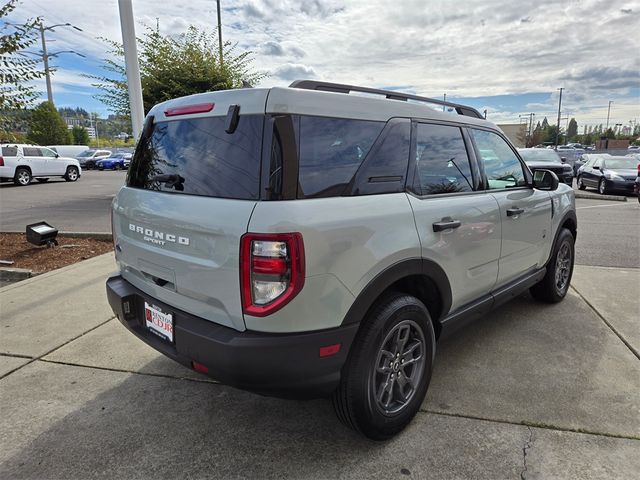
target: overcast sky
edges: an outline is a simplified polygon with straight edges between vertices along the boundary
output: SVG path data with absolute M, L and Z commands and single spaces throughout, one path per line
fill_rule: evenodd
M 429 96 L 466 102 L 482 110 L 487 109 L 492 122 L 518 122 L 518 115 L 536 112 L 538 121 L 546 115 L 553 124 L 557 114 L 557 87 L 564 87 L 562 116 L 575 117 L 580 125 L 606 123 L 608 100 L 612 100 L 610 125 L 640 119 L 640 1 L 609 0 L 537 1 L 329 0 L 222 0 L 223 37 L 255 52 L 255 69 L 270 73 L 261 86 L 286 85 L 297 78 L 312 78 L 400 90 Z M 83 33 L 66 27 L 47 34 L 49 51 L 73 49 L 86 55 L 86 59 L 64 54 L 52 62 L 59 68 L 53 79 L 54 98 L 57 106 L 80 106 L 105 114 L 107 109 L 93 98 L 96 92 L 80 74 L 98 72 L 106 50 L 98 35 L 121 41 L 117 0 L 24 0 L 9 20 L 17 21 L 40 15 L 47 24 L 69 22 L 83 29 Z M 132 0 L 139 33 L 143 24 L 154 25 L 157 17 L 162 33 L 179 34 L 191 24 L 207 29 L 216 25 L 216 0 L 165 1 Z

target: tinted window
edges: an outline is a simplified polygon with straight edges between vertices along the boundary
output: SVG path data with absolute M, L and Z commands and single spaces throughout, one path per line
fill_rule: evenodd
M 50 149 L 46 148 L 42 148 L 38 150 L 42 151 L 41 152 L 41 155 L 45 157 L 56 157 L 56 153 Z
M 473 184 L 469 161 L 465 145 L 460 128 L 451 126 L 425 124 L 419 123 L 417 127 L 416 150 L 416 178 L 414 182 L 414 188 L 416 193 L 424 195 L 431 194 L 462 192 L 473 190 Z
M 298 198 L 340 195 L 352 178 L 385 124 L 381 122 L 301 116 L 300 133 L 299 185 Z
M 24 156 L 42 156 L 41 152 L 39 148 L 27 147 L 23 147 L 23 152 Z
M 169 192 L 227 198 L 254 199 L 258 198 L 261 146 L 263 122 L 264 117 L 260 115 L 241 115 L 237 128 L 233 134 L 226 134 L 225 129 L 225 117 L 214 117 L 169 121 L 157 123 L 150 132 L 144 131 L 134 155 L 128 178 L 128 185 L 132 187 Z
M 483 130 L 471 129 L 478 151 L 481 160 L 483 164 L 489 190 L 490 189 L 498 189 L 509 188 L 526 185 L 522 164 L 514 152 L 508 144 L 502 137 L 495 133 Z
M 614 158 L 609 158 L 603 161 L 604 167 L 611 169 L 635 169 L 639 161 L 633 157 L 612 157 Z
M 404 190 L 410 150 L 410 140 L 411 124 L 409 120 L 392 120 L 372 149 L 357 173 L 353 189 L 353 194 L 360 195 L 379 193 L 389 193 L 400 192 Z
M 12 157 L 17 156 L 18 149 L 17 146 L 5 146 L 7 147 L 2 147 L 2 155 L 7 157 L 11 156 Z

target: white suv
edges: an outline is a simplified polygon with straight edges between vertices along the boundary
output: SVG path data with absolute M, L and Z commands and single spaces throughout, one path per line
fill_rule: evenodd
M 535 298 L 548 302 L 560 302 L 567 293 L 572 274 L 577 223 L 573 190 L 548 169 L 531 172 L 502 132 L 471 107 L 401 93 L 302 80 L 287 88 L 223 90 L 171 100 L 155 106 L 149 113 L 124 185 L 112 202 L 113 237 L 119 272 L 107 281 L 108 301 L 123 325 L 135 335 L 170 358 L 230 385 L 264 394 L 291 397 L 331 396 L 341 421 L 373 439 L 389 438 L 409 423 L 422 404 L 430 380 L 437 341 L 465 323 L 488 313 L 492 308 L 528 290 Z
M 45 182 L 51 177 L 59 176 L 70 182 L 75 182 L 80 177 L 82 172 L 79 162 L 72 158 L 61 157 L 51 149 L 35 145 L 19 144 L 1 144 L 0 149 L 0 180 L 12 180 L 16 185 L 25 186 L 31 183 L 34 178 L 40 182 Z

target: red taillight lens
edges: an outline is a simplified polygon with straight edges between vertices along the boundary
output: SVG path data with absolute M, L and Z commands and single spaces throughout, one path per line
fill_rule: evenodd
M 304 249 L 302 235 L 298 233 L 266 234 L 246 233 L 241 239 L 240 265 L 243 312 L 249 315 L 261 317 L 266 316 L 282 308 L 298 294 L 304 285 L 305 268 Z
M 201 104 L 197 104 L 184 106 L 180 107 L 170 108 L 164 111 L 166 117 L 175 116 L 191 114 L 198 113 L 205 113 L 211 111 L 214 107 L 214 103 L 203 103 Z
M 4 159 L 1 155 L 0 157 L 0 166 L 5 166 L 4 163 Z

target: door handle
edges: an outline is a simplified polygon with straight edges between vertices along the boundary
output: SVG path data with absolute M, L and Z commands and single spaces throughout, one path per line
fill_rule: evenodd
M 433 223 L 432 226 L 434 232 L 438 232 L 443 231 L 449 229 L 455 229 L 461 226 L 461 221 L 457 220 L 449 219 L 443 219 L 442 221 Z
M 525 211 L 524 210 L 523 208 L 514 207 L 506 210 L 507 214 L 507 216 L 516 216 L 521 214 Z

